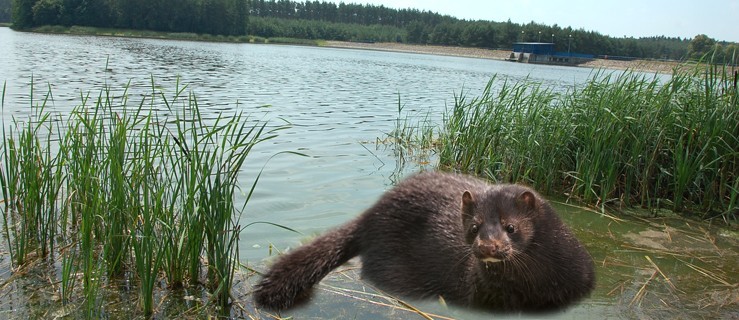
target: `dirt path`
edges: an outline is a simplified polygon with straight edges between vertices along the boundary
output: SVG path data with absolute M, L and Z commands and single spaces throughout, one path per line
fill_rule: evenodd
M 326 47 L 372 50 L 440 55 L 503 60 L 510 55 L 511 51 L 463 47 L 442 46 L 430 45 L 414 45 L 398 43 L 363 43 L 336 41 L 327 41 L 322 45 Z M 600 59 L 595 59 L 591 61 L 580 65 L 578 67 L 599 68 L 622 70 L 630 69 L 640 71 L 664 73 L 672 73 L 673 69 L 682 65 L 678 62 L 643 60 L 623 61 Z

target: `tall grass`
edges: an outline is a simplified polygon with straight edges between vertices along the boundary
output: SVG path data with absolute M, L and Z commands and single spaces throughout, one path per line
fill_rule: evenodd
M 238 264 L 238 239 L 241 229 L 238 224 L 243 208 L 234 207 L 235 193 L 241 192 L 239 179 L 242 167 L 253 147 L 262 141 L 273 138 L 284 126 L 268 128 L 264 122 L 249 119 L 238 109 L 231 114 L 221 113 L 212 118 L 203 118 L 194 95 L 185 93 L 186 87 L 177 83 L 174 94 L 168 95 L 158 89 L 152 78 L 151 91 L 138 105 L 130 107 L 126 88 L 121 96 L 105 87 L 95 98 L 82 94 L 80 103 L 66 118 L 47 112 L 46 105 L 53 102 L 50 89 L 42 103 L 30 102 L 34 114 L 23 120 L 16 119 L 10 124 L 3 123 L 3 141 L 0 171 L 4 227 L 15 269 L 27 263 L 31 252 L 38 252 L 33 257 L 44 258 L 55 252 L 61 256 L 61 297 L 64 304 L 72 302 L 79 271 L 85 307 L 81 309 L 86 317 L 101 317 L 100 293 L 101 287 L 113 285 L 115 278 L 132 277 L 139 291 L 139 304 L 144 315 L 153 314 L 156 305 L 153 292 L 162 279 L 172 288 L 204 284 L 212 296 L 210 300 L 228 314 L 233 275 Z M 251 194 L 258 178 L 256 174 L 246 193 Z
M 404 111 L 404 106 L 401 102 L 401 98 L 398 94 L 397 111 L 397 116 L 393 130 L 387 133 L 383 140 L 377 139 L 377 144 L 388 144 L 392 146 L 394 154 L 399 161 L 398 166 L 401 167 L 405 165 L 405 161 L 409 158 L 426 158 L 426 151 L 432 149 L 434 142 L 434 126 L 431 121 L 428 113 L 422 116 L 420 113 L 409 114 Z
M 36 110 L 34 117 L 38 122 L 30 121 L 24 122 L 14 121 L 15 129 L 7 133 L 3 132 L 4 145 L 3 160 L 4 164 L 0 170 L 0 184 L 7 187 L 2 188 L 4 211 L 3 217 L 5 234 L 12 244 L 9 250 L 16 266 L 24 264 L 29 253 L 33 250 L 39 257 L 47 257 L 54 248 L 54 240 L 57 230 L 56 226 L 57 216 L 53 212 L 57 211 L 57 202 L 53 200 L 58 197 L 63 179 L 59 160 L 52 155 L 52 131 L 50 114 L 44 112 L 47 103 L 52 98 L 49 91 Z
M 455 98 L 455 106 L 446 116 L 439 137 L 440 164 L 457 170 L 484 175 L 494 180 L 527 183 L 546 192 L 564 193 L 603 208 L 608 204 L 653 208 L 666 207 L 675 211 L 707 218 L 720 216 L 726 219 L 734 219 L 739 211 L 737 204 L 737 179 L 739 175 L 739 108 L 737 104 L 736 75 L 727 69 L 713 66 L 708 68 L 674 72 L 668 80 L 662 81 L 656 76 L 627 72 L 616 75 L 604 72 L 595 73 L 587 83 L 563 93 L 557 93 L 534 82 L 528 81 L 513 83 L 493 78 L 481 96 L 470 100 L 463 96 Z

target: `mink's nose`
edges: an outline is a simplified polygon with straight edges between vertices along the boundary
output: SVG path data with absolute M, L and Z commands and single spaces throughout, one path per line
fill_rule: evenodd
M 489 241 L 479 241 L 478 243 L 476 252 L 475 252 L 479 259 L 489 262 L 494 262 L 506 260 L 511 247 L 499 241 L 487 240 Z

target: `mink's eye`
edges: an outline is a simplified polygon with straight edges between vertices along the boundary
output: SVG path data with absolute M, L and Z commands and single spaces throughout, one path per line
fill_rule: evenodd
M 507 233 L 511 234 L 515 232 L 515 227 L 511 224 L 507 224 L 505 228 L 506 232 L 509 232 Z
M 477 234 L 479 230 L 479 228 L 477 224 L 473 224 L 470 228 L 470 232 L 473 234 Z

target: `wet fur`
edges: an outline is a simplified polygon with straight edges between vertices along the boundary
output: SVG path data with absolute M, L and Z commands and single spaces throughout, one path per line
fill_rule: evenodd
M 422 173 L 407 179 L 386 193 L 370 208 L 357 218 L 319 237 L 310 243 L 280 257 L 256 287 L 255 300 L 258 306 L 273 310 L 287 309 L 304 300 L 310 295 L 311 288 L 333 269 L 357 255 L 361 256 L 363 278 L 390 293 L 407 298 L 436 298 L 440 296 L 454 304 L 497 311 L 548 311 L 564 308 L 588 295 L 594 287 L 595 279 L 592 259 L 544 199 L 531 189 L 517 185 L 493 185 L 469 176 L 440 173 Z M 486 262 L 482 259 L 503 260 L 498 262 Z

